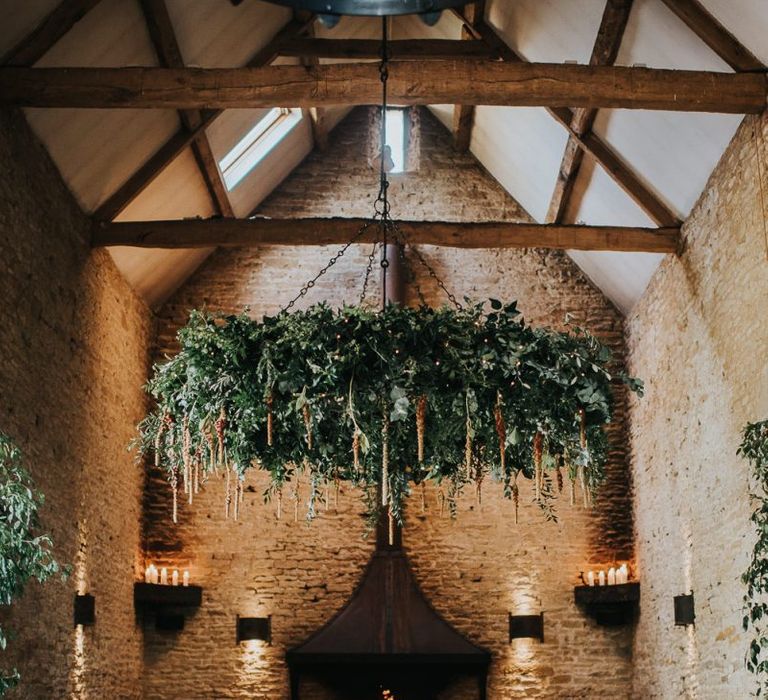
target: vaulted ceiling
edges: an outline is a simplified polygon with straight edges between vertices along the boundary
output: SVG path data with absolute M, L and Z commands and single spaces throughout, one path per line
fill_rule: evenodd
M 560 110 L 531 107 L 429 105 L 456 137 L 457 147 L 468 149 L 537 222 L 646 227 L 674 225 L 687 217 L 740 122 L 742 115 L 619 109 L 575 110 L 570 140 Z M 332 107 L 305 113 L 301 122 L 232 192 L 223 187 L 216 164 L 267 110 L 263 108 L 226 110 L 26 108 L 27 117 L 84 210 L 100 218 L 139 221 L 219 216 L 245 218 L 327 135 L 348 109 Z M 464 14 L 448 12 L 431 28 L 413 16 L 392 21 L 392 39 L 441 39 L 486 41 L 497 58 L 559 64 L 574 62 L 724 72 L 761 69 L 768 60 L 768 3 L 762 0 L 616 0 L 598 0 L 490 0 L 465 7 Z M 0 0 L 4 22 L 0 28 L 0 52 L 6 64 L 48 67 L 196 66 L 210 68 L 318 61 L 278 54 L 274 37 L 378 38 L 380 25 L 374 18 L 344 18 L 331 30 L 311 18 L 294 18 L 289 9 L 256 0 L 236 4 L 219 0 Z M 125 277 L 150 304 L 156 307 L 191 274 L 212 248 L 162 249 L 112 247 L 110 251 Z M 642 293 L 662 257 L 660 253 L 572 250 L 570 256 L 621 310 L 628 312 Z

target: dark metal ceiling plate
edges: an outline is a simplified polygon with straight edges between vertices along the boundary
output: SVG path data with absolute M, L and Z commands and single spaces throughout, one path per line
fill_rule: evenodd
M 273 3 L 294 8 L 300 10 L 307 10 L 320 14 L 382 16 L 414 14 L 431 13 L 466 4 L 467 0 L 267 0 Z

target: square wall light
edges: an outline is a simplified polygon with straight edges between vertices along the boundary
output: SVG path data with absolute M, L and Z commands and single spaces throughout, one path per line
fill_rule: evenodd
M 271 616 L 267 617 L 243 617 L 237 616 L 237 628 L 236 637 L 237 643 L 249 640 L 259 640 L 271 645 Z
M 95 597 L 90 594 L 76 594 L 74 600 L 74 626 L 80 625 L 89 626 L 95 624 Z
M 530 638 L 537 639 L 541 642 L 544 642 L 543 623 L 543 613 L 536 615 L 515 615 L 509 614 L 509 635 L 510 643 L 513 639 L 524 638 Z
M 695 618 L 695 609 L 693 591 L 689 594 L 680 595 L 674 597 L 674 614 L 676 626 L 685 626 L 694 624 Z

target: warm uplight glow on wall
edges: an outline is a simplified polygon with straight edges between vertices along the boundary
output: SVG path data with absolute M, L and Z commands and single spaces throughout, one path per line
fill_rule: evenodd
M 73 634 L 73 648 L 72 659 L 68 677 L 68 683 L 70 692 L 68 697 L 75 699 L 87 698 L 88 694 L 85 679 L 86 664 L 85 647 L 85 628 L 80 624 L 75 626 Z M 74 558 L 72 575 L 78 595 L 84 595 L 88 589 L 88 527 L 87 520 L 78 521 L 78 548 Z
M 73 656 L 68 678 L 69 692 L 68 697 L 77 700 L 87 698 L 88 695 L 85 680 L 85 672 L 86 668 L 85 657 L 85 633 L 83 625 L 78 625 L 74 628 L 73 645 Z
M 78 521 L 78 549 L 75 558 L 73 568 L 73 577 L 76 587 L 76 593 L 83 596 L 87 591 L 88 582 L 87 571 L 88 530 L 87 520 Z
M 536 639 L 528 638 L 516 638 L 509 641 L 510 661 L 515 673 L 535 676 L 538 668 L 537 651 L 542 644 Z M 534 615 L 540 612 L 540 601 L 533 591 L 533 582 L 529 580 L 518 580 L 513 583 L 510 597 L 511 603 L 509 610 L 512 615 Z
M 269 642 L 257 639 L 249 639 L 238 642 L 239 654 L 238 686 L 247 689 L 258 687 L 258 679 L 275 663 L 271 657 L 271 648 Z M 268 613 L 264 609 L 248 610 L 241 616 L 260 617 L 267 617 Z M 233 627 L 233 636 L 235 631 Z
M 699 686 L 696 670 L 699 664 L 699 651 L 696 638 L 696 629 L 694 623 L 685 627 L 686 639 L 686 672 L 684 676 L 684 686 L 695 694 Z M 683 563 L 684 590 L 686 594 L 694 590 L 693 583 L 693 574 L 692 570 L 693 560 L 692 550 L 693 546 L 693 534 L 689 523 L 685 523 L 683 529 L 684 542 Z

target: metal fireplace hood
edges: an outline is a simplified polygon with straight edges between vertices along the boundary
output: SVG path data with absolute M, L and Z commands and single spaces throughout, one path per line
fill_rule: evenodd
M 435 688 L 445 686 L 457 675 L 471 675 L 477 678 L 479 699 L 485 700 L 487 674 L 491 656 L 488 651 L 473 644 L 446 622 L 427 601 L 415 580 L 398 533 L 393 546 L 377 537 L 377 548 L 357 589 L 348 603 L 324 626 L 303 643 L 287 652 L 286 657 L 290 672 L 292 700 L 299 700 L 299 686 L 302 675 L 318 676 L 331 685 L 342 683 L 348 687 L 350 697 L 375 697 L 371 688 L 380 679 L 383 687 L 401 686 L 417 690 L 414 697 L 429 698 Z M 394 696 L 408 698 L 410 693 L 398 690 Z

